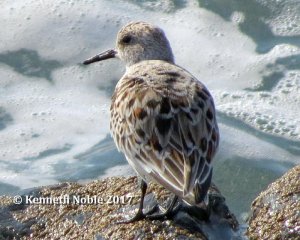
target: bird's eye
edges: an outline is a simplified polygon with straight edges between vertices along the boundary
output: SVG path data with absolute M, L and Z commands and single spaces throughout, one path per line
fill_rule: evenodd
M 123 43 L 128 44 L 132 41 L 132 37 L 128 35 L 127 35 L 123 37 L 121 41 Z

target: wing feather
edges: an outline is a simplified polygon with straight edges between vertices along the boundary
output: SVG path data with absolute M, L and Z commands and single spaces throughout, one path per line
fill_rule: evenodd
M 163 62 L 152 71 L 151 78 L 147 75 L 140 77 L 138 82 L 131 86 L 128 82 L 137 77 L 129 74 L 122 79 L 123 83 L 118 84 L 117 88 L 122 88 L 119 94 L 113 98 L 111 113 L 112 119 L 112 132 L 119 149 L 124 152 L 127 158 L 137 170 L 142 176 L 148 175 L 171 191 L 191 204 L 197 204 L 203 200 L 211 181 L 212 168 L 210 163 L 217 149 L 219 137 L 213 100 L 207 89 L 187 72 L 179 68 L 175 75 L 174 66 Z M 125 130 L 123 136 L 130 137 L 129 146 L 124 138 L 118 136 L 118 124 Z M 118 105 L 122 112 L 115 113 Z M 127 86 L 127 90 L 123 90 L 122 86 Z M 144 71 L 148 71 L 146 66 Z

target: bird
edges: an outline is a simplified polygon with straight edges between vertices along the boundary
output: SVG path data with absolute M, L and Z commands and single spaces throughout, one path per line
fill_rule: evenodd
M 84 61 L 85 65 L 112 58 L 118 58 L 126 64 L 126 71 L 116 85 L 111 101 L 110 114 L 110 128 L 112 136 L 117 147 L 125 156 L 128 162 L 141 178 L 141 197 L 138 210 L 134 217 L 126 222 L 132 222 L 146 218 L 155 219 L 162 217 L 168 217 L 172 211 L 176 203 L 180 200 L 191 206 L 202 206 L 211 183 L 213 169 L 212 161 L 218 149 L 220 136 L 216 116 L 216 112 L 213 98 L 206 86 L 185 69 L 175 64 L 173 53 L 169 41 L 161 28 L 146 22 L 138 21 L 129 23 L 121 28 L 117 35 L 116 47 L 96 55 Z M 153 181 L 161 185 L 175 195 L 167 209 L 162 214 L 143 213 L 144 199 L 149 181 Z M 195 53 L 191 58 L 200 57 Z

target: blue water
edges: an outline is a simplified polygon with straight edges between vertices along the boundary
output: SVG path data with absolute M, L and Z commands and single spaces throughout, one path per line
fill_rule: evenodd
M 225 195 L 230 207 L 240 219 L 249 209 L 250 203 L 261 190 L 292 167 L 300 162 L 300 35 L 300 2 L 291 0 L 247 0 L 151 1 L 65 1 L 61 0 L 47 1 L 20 0 L 0 2 L 0 17 L 3 27 L 0 33 L 0 194 L 13 194 L 22 189 L 68 181 L 84 182 L 109 176 L 134 174 L 122 154 L 118 153 L 109 134 L 109 115 L 110 97 L 116 83 L 125 70 L 124 65 L 115 59 L 85 67 L 80 64 L 86 58 L 104 50 L 114 47 L 116 34 L 122 25 L 134 20 L 148 21 L 163 28 L 171 43 L 177 64 L 187 69 L 210 89 L 215 99 L 221 135 L 220 150 L 214 160 L 214 181 Z

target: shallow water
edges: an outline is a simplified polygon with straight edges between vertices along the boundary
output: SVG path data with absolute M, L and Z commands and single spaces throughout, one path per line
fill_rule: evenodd
M 300 2 L 291 0 L 236 0 L 162 1 L 86 1 L 42 1 L 25 0 L 8 1 L 0 1 L 0 17 L 3 27 L 0 33 L 0 194 L 13 194 L 21 189 L 67 181 L 87 181 L 108 176 L 133 174 L 122 154 L 118 153 L 109 134 L 109 113 L 110 97 L 116 83 L 124 71 L 124 65 L 115 59 L 85 67 L 80 63 L 88 57 L 114 46 L 116 34 L 120 27 L 130 21 L 137 20 L 149 21 L 163 28 L 171 43 L 177 64 L 187 69 L 210 89 L 215 99 L 221 134 L 220 150 L 214 161 L 214 181 L 225 195 L 230 207 L 241 220 L 255 196 L 271 182 L 300 161 L 300 14 Z

